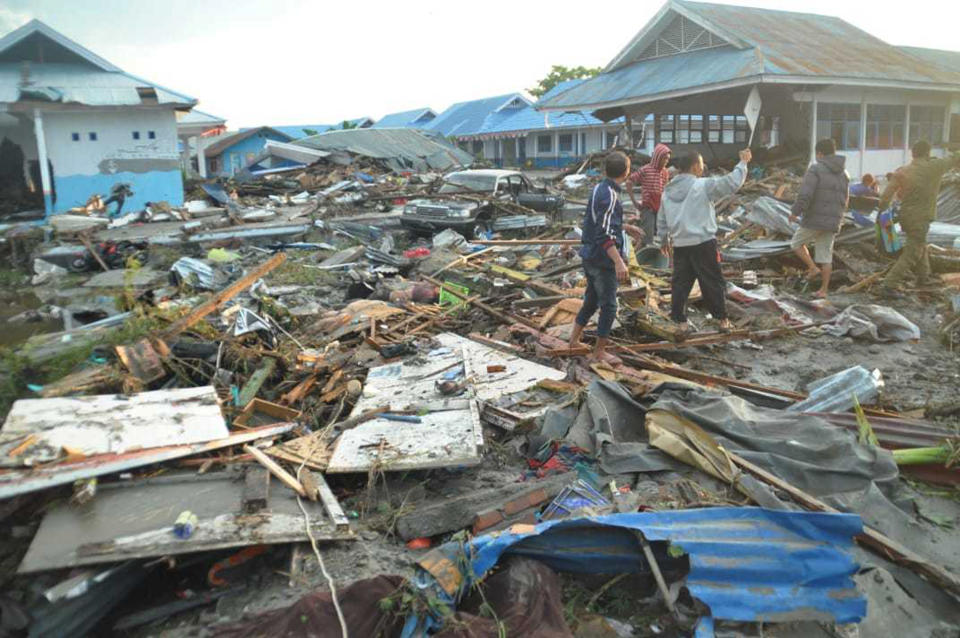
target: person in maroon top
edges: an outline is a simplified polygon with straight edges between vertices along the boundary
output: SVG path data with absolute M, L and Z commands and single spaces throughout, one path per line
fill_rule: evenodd
M 664 144 L 657 144 L 650 162 L 631 174 L 626 182 L 626 189 L 635 209 L 638 211 L 640 226 L 644 234 L 644 245 L 651 243 L 656 234 L 656 219 L 663 190 L 670 177 L 666 167 L 671 157 L 671 149 Z M 637 183 L 641 189 L 641 200 L 638 204 L 633 187 Z

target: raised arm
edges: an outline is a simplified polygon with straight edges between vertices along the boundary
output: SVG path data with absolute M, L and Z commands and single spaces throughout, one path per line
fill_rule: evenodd
M 752 158 L 752 153 L 749 148 L 740 151 L 740 161 L 733 170 L 729 174 L 721 176 L 706 178 L 702 178 L 706 181 L 705 190 L 707 197 L 712 201 L 716 201 L 734 193 L 744 184 L 747 175 L 748 165 Z

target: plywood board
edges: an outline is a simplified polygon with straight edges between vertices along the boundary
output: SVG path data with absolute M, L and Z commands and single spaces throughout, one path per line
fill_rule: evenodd
M 303 516 L 293 491 L 273 478 L 266 508 L 253 514 L 243 513 L 244 476 L 240 471 L 198 475 L 193 473 L 168 476 L 132 483 L 118 483 L 102 486 L 95 499 L 80 507 L 63 505 L 52 510 L 44 518 L 19 568 L 22 573 L 58 568 L 261 544 L 297 542 L 308 540 Z M 326 513 L 323 504 L 304 500 L 314 537 L 319 540 L 352 539 L 355 533 L 348 528 L 339 530 Z M 174 521 L 183 510 L 189 510 L 198 516 L 198 525 L 190 539 L 179 539 L 172 531 Z
M 65 446 L 88 455 L 112 453 L 119 454 L 133 450 L 205 442 L 226 437 L 228 433 L 214 386 L 151 391 L 130 395 L 102 395 L 19 400 L 15 402 L 0 433 L 0 452 L 26 436 L 36 434 L 38 442 L 25 451 L 22 458 L 38 461 L 56 459 Z
M 483 344 L 448 333 L 436 336 L 442 347 L 421 357 L 370 369 L 363 392 L 354 409 L 354 415 L 387 404 L 394 410 L 411 409 L 423 412 L 420 423 L 407 423 L 375 418 L 343 433 L 336 442 L 327 466 L 328 473 L 365 472 L 375 467 L 387 471 L 475 465 L 480 463 L 483 437 L 478 400 L 490 400 L 512 392 L 523 391 L 544 379 L 563 379 L 564 373 L 491 348 Z M 444 397 L 436 390 L 436 382 L 448 373 L 462 368 L 467 390 L 457 397 Z M 503 372 L 487 372 L 487 366 L 503 366 Z

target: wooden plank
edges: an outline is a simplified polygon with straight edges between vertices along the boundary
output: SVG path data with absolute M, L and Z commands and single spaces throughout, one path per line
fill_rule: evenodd
M 350 530 L 349 520 L 343 510 L 337 499 L 322 474 L 316 474 L 316 481 L 319 497 L 329 517 L 334 523 L 336 530 Z
M 34 399 L 23 399 L 14 403 L 0 434 L 0 450 L 4 448 L 3 441 L 13 439 L 19 442 L 24 435 L 37 434 L 39 445 L 23 455 L 37 462 L 55 460 L 62 448 L 76 449 L 83 455 L 115 453 L 173 445 L 198 443 L 226 437 L 228 433 L 215 388 L 211 386 L 141 392 L 130 396 L 105 395 Z
M 166 374 L 163 364 L 158 353 L 154 348 L 149 339 L 141 339 L 132 346 L 122 345 L 116 346 L 115 350 L 120 360 L 133 376 L 143 383 L 148 384 L 163 378 Z
M 238 404 L 244 406 L 250 403 L 258 394 L 262 386 L 273 373 L 277 365 L 277 361 L 271 357 L 267 357 L 264 363 L 251 376 L 241 390 L 238 399 Z
M 469 243 L 480 245 L 489 246 L 546 246 L 550 245 L 571 246 L 578 246 L 582 244 L 582 240 L 550 239 L 539 239 L 541 240 L 532 239 L 528 240 L 524 239 L 517 239 L 515 240 L 474 240 Z
M 960 578 L 937 565 L 931 563 L 897 541 L 864 524 L 863 533 L 855 537 L 856 541 L 872 549 L 882 556 L 908 568 L 935 584 L 949 591 L 956 596 L 960 596 Z M 839 513 L 836 509 L 788 483 L 775 475 L 732 452 L 725 452 L 735 464 L 755 475 L 765 482 L 785 492 L 807 508 L 822 512 Z
M 302 484 L 293 476 L 286 471 L 277 463 L 270 458 L 262 451 L 257 448 L 250 445 L 244 445 L 243 449 L 250 454 L 273 475 L 286 485 L 303 497 L 307 496 L 306 491 Z
M 443 283 L 426 275 L 421 275 L 422 278 L 444 289 L 451 295 L 463 300 L 464 302 L 475 306 L 483 310 L 492 316 L 507 324 L 520 323 L 536 330 L 539 330 L 539 326 L 534 322 L 528 319 L 509 315 L 498 310 L 482 302 L 469 298 L 447 286 Z
M 255 467 L 248 467 L 245 472 L 244 479 L 244 486 L 242 496 L 242 507 L 244 512 L 250 514 L 266 509 L 268 503 L 269 497 L 270 474 L 265 468 Z
M 272 257 L 198 307 L 194 308 L 189 314 L 176 322 L 164 332 L 164 338 L 169 339 L 178 335 L 198 322 L 208 315 L 217 310 L 228 301 L 250 286 L 258 280 L 282 264 L 286 258 L 285 253 L 277 253 Z

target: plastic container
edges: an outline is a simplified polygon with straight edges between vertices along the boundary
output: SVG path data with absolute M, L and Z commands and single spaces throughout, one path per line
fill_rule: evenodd
M 198 524 L 198 517 L 189 510 L 184 510 L 177 518 L 173 527 L 173 532 L 175 536 L 181 539 L 187 539 L 191 537 Z
M 872 402 L 878 395 L 884 384 L 880 371 L 876 369 L 872 372 L 859 365 L 814 382 L 808 386 L 808 398 L 787 408 L 790 412 L 812 412 L 841 413 L 850 410 L 854 405 L 853 396 L 862 404 Z

